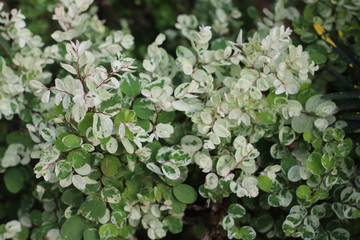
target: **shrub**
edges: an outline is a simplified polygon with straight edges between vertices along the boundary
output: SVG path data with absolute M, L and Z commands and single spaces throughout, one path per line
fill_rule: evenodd
M 0 207 L 8 209 L 2 218 L 8 221 L 0 226 L 0 239 L 109 239 L 164 238 L 169 234 L 180 234 L 185 239 L 184 224 L 192 224 L 192 237 L 207 239 L 286 239 L 291 238 L 314 239 L 350 239 L 359 235 L 359 230 L 354 227 L 360 217 L 360 186 L 356 171 L 357 164 L 352 158 L 353 140 L 346 137 L 344 130 L 335 126 L 337 107 L 335 103 L 322 97 L 312 86 L 312 78 L 318 69 L 313 56 L 291 40 L 292 30 L 281 25 L 263 29 L 245 38 L 242 30 L 233 38 L 228 37 L 240 22 L 233 21 L 242 15 L 229 1 L 210 1 L 217 15 L 211 26 L 198 26 L 198 18 L 193 15 L 179 15 L 176 26 L 181 40 L 172 38 L 177 45 L 175 56 L 162 47 L 174 30 L 167 35 L 160 33 L 148 47 L 144 59 L 134 60 L 134 38 L 127 29 L 110 30 L 90 7 L 92 0 L 62 0 L 54 6 L 53 18 L 61 28 L 50 35 L 57 43 L 45 47 L 40 38 L 27 29 L 21 11 L 13 10 L 9 13 L 0 9 L 2 58 L 0 72 L 0 116 L 9 121 L 2 121 L 0 127 L 0 161 L 5 187 L 0 194 L 4 202 Z M 206 19 L 206 12 L 199 12 L 200 19 Z M 13 198 L 22 199 L 19 205 L 14 204 Z M 195 214 L 196 221 L 188 217 Z

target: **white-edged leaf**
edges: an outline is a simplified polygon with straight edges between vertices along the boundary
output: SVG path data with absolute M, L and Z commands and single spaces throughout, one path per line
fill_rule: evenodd
M 74 67 L 68 64 L 60 63 L 61 67 L 65 68 L 64 69 L 72 74 L 76 75 L 77 73 L 77 72 Z
M 93 119 L 93 132 L 96 137 L 101 138 L 105 138 L 110 136 L 112 132 L 113 127 L 113 123 L 110 116 L 103 114 L 95 113 Z
M 218 120 L 214 123 L 213 129 L 214 133 L 218 136 L 224 138 L 225 138 L 231 135 L 230 131 L 222 124 L 222 121 Z
M 72 178 L 72 182 L 75 187 L 80 190 L 84 190 L 86 185 L 85 179 L 82 176 L 78 175 L 73 175 Z
M 112 137 L 111 137 L 109 141 L 106 144 L 106 148 L 108 151 L 108 152 L 112 154 L 116 152 L 118 148 L 118 143 L 116 139 Z
M 180 176 L 180 171 L 178 167 L 172 163 L 171 162 L 167 162 L 163 164 L 162 165 L 162 171 L 166 177 L 172 180 L 178 179 Z
M 156 173 L 156 174 L 163 175 L 164 175 L 161 170 L 160 167 L 159 167 L 154 163 L 147 163 L 146 166 L 148 169 Z
M 131 154 L 134 153 L 134 147 L 131 143 L 127 138 L 121 138 L 121 142 L 123 145 L 126 151 Z

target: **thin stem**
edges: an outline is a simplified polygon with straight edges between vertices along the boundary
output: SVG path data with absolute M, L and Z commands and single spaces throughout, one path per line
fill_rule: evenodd
M 58 161 L 66 154 L 73 151 L 81 148 L 82 147 L 77 147 L 72 149 L 71 149 L 67 151 L 60 153 L 60 154 L 57 159 L 56 159 L 52 162 L 45 168 L 43 169 L 39 172 L 40 174 L 47 170 L 52 166 Z
M 84 78 L 81 73 L 80 68 L 80 62 L 79 64 L 80 57 L 78 53 L 78 48 L 76 48 L 77 60 L 76 65 L 77 63 L 77 69 L 76 67 L 77 74 L 81 83 L 83 87 L 84 93 L 85 93 L 84 96 L 85 98 L 85 95 L 87 92 L 84 81 Z
M 74 97 L 74 95 L 66 91 L 55 88 L 48 88 L 48 90 L 55 91 L 57 91 L 65 93 L 73 97 Z
M 107 82 L 112 76 L 113 75 L 116 73 L 120 72 L 121 70 L 129 68 L 131 66 L 127 65 L 129 66 L 124 66 L 117 70 L 109 73 L 108 77 L 102 81 L 99 85 L 96 86 L 96 90 L 97 89 Z

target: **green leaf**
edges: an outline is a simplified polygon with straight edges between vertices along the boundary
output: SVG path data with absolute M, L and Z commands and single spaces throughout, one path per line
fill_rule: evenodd
M 346 229 L 342 228 L 336 228 L 336 229 L 330 232 L 330 234 L 332 239 L 341 240 L 349 240 L 351 236 L 350 234 Z
M 332 6 L 328 3 L 330 2 L 319 2 L 317 9 L 320 16 L 324 18 L 326 18 L 331 17 L 332 11 Z
M 127 109 L 123 109 L 115 116 L 114 123 L 115 125 L 119 125 L 121 123 L 125 123 L 132 122 L 136 120 L 136 115 L 135 111 Z
M 322 156 L 321 154 L 317 152 L 313 152 L 308 158 L 306 162 L 307 169 L 308 167 L 310 171 L 310 172 L 314 174 L 315 175 L 320 175 L 324 173 L 325 173 L 325 169 L 322 165 L 321 160 Z
M 270 92 L 267 96 L 266 98 L 267 102 L 270 106 L 274 106 L 275 104 L 275 99 L 285 99 L 286 97 L 286 93 L 279 94 L 275 94 L 275 92 Z
M 25 146 L 25 147 L 29 147 L 33 144 L 32 140 L 28 134 L 19 131 L 15 131 L 8 134 L 7 133 L 6 140 L 7 144 L 21 144 Z
M 282 159 L 288 155 L 287 152 L 287 148 L 284 146 L 278 143 L 277 143 L 273 145 L 272 145 L 270 149 L 270 153 L 273 158 L 278 159 Z
M 102 101 L 100 106 L 97 106 L 97 110 L 101 112 L 108 112 L 108 113 L 112 112 L 117 111 L 117 109 L 123 106 L 124 100 L 123 102 L 123 98 L 120 94 L 116 94 L 109 98 L 110 99 L 104 100 Z
M 174 128 L 174 133 L 169 138 L 165 138 L 165 141 L 170 144 L 175 144 L 179 143 L 182 138 L 185 134 L 185 132 L 184 125 L 182 123 L 174 122 L 173 121 L 172 125 Z M 185 151 L 185 147 L 183 147 L 184 149 Z
M 269 192 L 272 186 L 272 182 L 270 178 L 268 176 L 264 175 L 259 175 L 257 179 L 258 179 L 258 187 L 262 190 L 266 192 Z
M 61 103 L 60 105 L 56 106 L 53 108 L 53 112 L 55 115 L 56 116 L 63 116 L 64 112 L 63 114 L 64 109 Z
M 174 193 L 170 195 L 170 199 L 172 202 L 172 210 L 170 210 L 174 213 L 182 213 L 184 212 L 186 208 L 186 204 L 178 200 L 174 195 Z
M 135 96 L 140 94 L 141 90 L 141 84 L 140 79 L 131 74 L 126 74 L 120 86 L 121 91 L 125 94 L 129 96 Z
M 268 197 L 268 202 L 270 206 L 275 207 L 281 207 L 279 206 L 285 207 L 289 206 L 293 198 L 293 197 L 290 191 L 288 190 L 282 190 L 278 193 L 271 193 Z
M 67 240 L 82 239 L 83 234 L 85 226 L 85 219 L 82 218 L 82 217 L 75 215 L 66 220 L 62 226 L 61 231 L 61 237 L 63 240 Z
M 313 215 L 317 217 L 319 219 L 323 218 L 324 216 L 325 218 L 326 212 L 326 207 L 325 209 L 324 205 L 315 205 L 311 210 L 311 215 Z
M 281 128 L 279 132 L 279 139 L 281 144 L 285 145 L 289 145 L 294 142 L 295 138 L 296 138 L 296 134 L 295 133 L 290 127 L 285 126 Z
M 291 156 L 287 156 L 282 159 L 281 160 L 281 167 L 283 172 L 287 175 L 290 168 L 296 165 L 297 165 L 297 160 Z
M 126 213 L 126 212 L 122 210 L 116 209 L 117 210 L 112 210 L 111 215 L 111 222 L 115 224 L 119 227 L 122 227 L 124 223 L 127 219 L 128 213 Z
M 106 156 L 101 162 L 101 170 L 105 176 L 110 177 L 114 176 L 118 171 L 120 167 L 121 166 L 120 161 L 117 157 L 110 155 L 108 156 Z
M 162 146 L 158 141 L 152 141 L 152 142 L 145 145 L 145 147 L 149 148 L 150 150 L 151 148 L 151 159 L 154 160 L 156 159 L 156 156 L 159 150 Z
M 353 145 L 352 140 L 349 138 L 348 138 L 343 141 L 335 145 L 334 152 L 336 156 L 341 157 L 345 157 L 349 155 L 352 149 Z
M 254 221 L 252 225 L 253 225 L 256 230 L 257 231 L 261 233 L 265 233 L 269 231 L 273 226 L 274 224 L 274 220 L 272 216 L 270 214 L 266 213 L 261 213 L 263 214 L 257 215 L 254 219 Z
M 310 56 L 310 60 L 314 61 L 316 65 L 317 64 L 322 64 L 326 63 L 327 59 L 326 55 L 322 53 L 311 53 Z
M 140 192 L 142 184 L 142 182 L 141 178 L 132 178 L 134 179 L 127 180 L 126 183 L 127 191 L 123 193 L 125 197 L 125 194 L 128 199 L 137 199 L 137 195 L 139 191 Z
M 121 199 L 121 194 L 120 192 L 117 188 L 108 186 L 106 187 L 104 187 L 101 192 L 101 196 L 104 200 L 105 201 L 111 203 L 119 203 Z
M 304 239 L 313 239 L 315 236 L 315 231 L 312 226 L 308 225 L 303 225 L 299 226 L 297 230 L 298 230 L 297 232 L 298 236 Z
M 30 217 L 31 223 L 35 225 L 39 226 L 41 225 L 43 221 L 42 216 L 42 212 L 38 210 L 33 210 L 32 212 L 31 210 Z
M 24 183 L 24 179 L 23 172 L 17 167 L 13 168 L 11 168 L 6 171 L 4 175 L 4 179 L 5 185 L 9 192 L 14 193 L 18 193 L 23 187 Z
M 100 240 L 100 238 L 98 233 L 98 229 L 96 228 L 86 228 L 84 231 L 84 232 L 83 236 L 84 240 Z
M 221 223 L 221 224 L 225 230 L 229 230 L 231 228 L 235 225 L 235 221 L 234 220 L 230 215 L 226 215 L 223 219 Z
M 25 240 L 29 239 L 29 237 L 30 233 L 29 228 L 22 226 L 21 231 L 22 232 L 17 233 L 16 238 L 17 236 L 17 240 Z M 1 229 L 0 231 L 1 233 Z
M 78 190 L 74 188 L 69 189 L 65 190 L 61 197 L 61 201 L 66 204 L 77 208 L 80 207 L 83 201 L 84 197 L 83 198 L 83 193 Z
M 188 204 L 194 203 L 195 202 L 197 198 L 197 194 L 195 190 L 192 186 L 185 184 L 180 184 L 172 189 L 173 191 L 173 193 L 177 200 L 178 200 L 183 203 Z
M 284 232 L 286 236 L 290 236 L 295 230 L 295 226 L 292 221 L 291 221 L 287 219 L 283 222 L 282 227 L 282 229 Z M 288 215 L 288 217 L 291 217 L 291 215 Z M 293 213 L 292 215 L 294 215 Z
M 257 115 L 260 123 L 263 124 L 275 124 L 277 120 L 277 117 L 274 111 L 273 110 L 269 110 L 265 109 L 266 110 L 260 110 Z
M 228 39 L 223 37 L 221 38 L 216 39 L 211 42 L 211 50 L 217 50 L 221 49 L 222 50 L 226 48 L 227 46 L 226 42 L 227 43 L 230 39 Z
M 150 121 L 149 120 L 139 119 L 138 119 L 136 123 L 136 125 L 141 127 L 142 128 L 146 131 L 152 130 L 151 129 L 152 126 Z
M 70 134 L 66 132 L 62 132 L 64 133 L 60 133 L 57 137 L 55 142 L 55 146 L 59 151 L 64 152 L 65 152 L 71 149 L 71 148 L 66 146 L 63 144 L 62 139 L 66 136 Z
M 312 133 L 309 131 L 305 131 L 303 134 L 303 138 L 306 142 L 310 143 L 313 137 Z
M 335 158 L 331 157 L 328 153 L 325 153 L 321 158 L 321 163 L 323 167 L 327 170 L 332 169 L 334 166 L 335 162 Z
M 260 15 L 257 9 L 253 6 L 249 6 L 247 9 L 247 12 L 248 16 L 254 20 L 259 19 L 260 17 Z
M 322 45 L 315 43 L 316 44 L 311 44 L 306 47 L 306 51 L 310 53 L 308 54 L 315 53 L 327 54 L 327 48 Z
M 192 229 L 196 238 L 196 239 L 200 239 L 204 236 L 207 231 L 207 227 L 206 229 L 205 225 L 201 224 L 198 224 L 194 225 Z
M 87 152 L 92 152 L 96 149 L 95 148 L 93 145 L 85 143 L 86 144 L 84 144 L 80 147 Z
M 19 116 L 21 120 L 27 123 L 30 123 L 32 121 L 31 117 L 32 113 L 31 110 L 27 109 L 23 109 L 22 111 L 21 109 Z
M 314 149 L 317 150 L 321 150 L 323 147 L 323 143 L 322 139 L 318 138 L 314 139 L 311 143 Z
M 178 218 L 180 217 L 173 216 L 169 216 L 165 218 L 165 222 L 167 223 L 167 226 L 170 232 L 174 234 L 176 234 L 182 232 L 183 228 L 183 224 L 182 219 Z
M 344 139 L 345 135 L 345 133 L 343 129 L 339 128 L 333 128 L 332 135 L 335 141 L 342 141 Z
M 123 237 L 125 239 L 130 239 L 132 236 L 133 228 L 128 225 L 123 226 L 125 227 L 120 228 L 119 232 L 119 236 Z
M 180 172 L 179 167 L 170 162 L 167 162 L 161 165 L 161 167 L 162 171 L 166 177 L 172 180 L 178 179 L 179 178 L 181 173 Z
M 86 163 L 87 154 L 88 154 L 87 152 L 81 149 L 77 149 L 77 150 L 72 151 L 68 154 L 67 159 L 67 161 L 71 163 L 74 168 L 79 168 L 83 167 Z
M 315 95 L 316 95 L 317 92 L 313 89 L 311 88 L 308 88 L 300 90 L 298 94 L 296 96 L 296 100 L 299 101 L 303 106 L 306 103 L 309 98 Z
M 252 227 L 248 226 L 243 226 L 245 227 L 241 227 L 240 232 L 240 233 L 242 237 L 242 239 L 247 240 L 251 240 L 255 239 L 256 235 L 256 233 L 254 229 Z
M 12 52 L 11 47 L 8 41 L 6 40 L 0 35 L 0 45 L 2 50 L 3 48 L 5 52 L 8 56 L 10 59 L 12 56 Z
M 87 137 L 86 132 L 87 134 L 88 129 L 92 127 L 93 125 L 93 119 L 94 113 L 90 112 L 88 114 L 87 112 L 84 118 L 78 125 L 78 130 L 80 135 L 86 137 Z
M 155 108 L 153 104 L 150 100 L 143 98 L 140 98 L 136 99 L 133 106 L 133 110 L 135 111 L 137 116 L 142 119 L 149 119 L 154 116 L 155 112 Z
M 181 147 L 177 146 L 174 146 L 170 147 L 171 152 L 170 153 L 168 156 L 169 160 L 173 163 L 178 166 L 185 166 L 190 164 L 191 162 L 191 158 L 188 153 L 185 152 Z
M 329 196 L 329 192 L 326 190 L 322 189 L 318 189 L 314 192 L 313 197 L 311 200 L 312 203 L 313 201 L 313 203 L 319 200 L 325 199 Z
M 118 229 L 115 225 L 111 223 L 109 223 L 102 225 L 99 229 L 99 234 L 101 239 L 108 239 L 119 236 L 118 235 Z
M 317 40 L 317 35 L 313 33 L 309 32 L 306 32 L 300 36 L 300 38 L 303 42 L 308 43 L 315 42 L 313 41 Z
M 63 144 L 67 147 L 74 148 L 79 147 L 82 143 L 83 142 L 82 138 L 79 137 L 75 135 L 71 134 L 67 135 L 62 139 Z
M 82 216 L 91 221 L 98 221 L 104 216 L 106 211 L 106 207 L 104 201 L 98 197 L 96 196 L 91 196 L 83 203 L 82 204 L 79 210 Z
M 310 197 L 312 193 L 312 192 L 309 186 L 305 185 L 301 185 L 297 187 L 296 191 L 296 195 L 299 199 L 303 199 L 308 200 Z
M 104 144 L 105 145 L 109 142 L 112 137 L 110 135 L 109 137 L 103 138 L 99 138 L 100 144 Z
M 239 219 L 243 217 L 244 215 L 245 217 L 246 212 L 245 208 L 239 204 L 235 203 L 231 204 L 230 204 L 228 208 L 228 213 L 231 217 L 235 219 Z
M 157 123 L 170 123 L 174 120 L 175 116 L 175 112 L 171 112 L 161 111 L 159 115 L 158 114 Z

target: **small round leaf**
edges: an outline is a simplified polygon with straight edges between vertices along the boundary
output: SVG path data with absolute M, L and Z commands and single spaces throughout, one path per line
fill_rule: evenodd
M 173 188 L 173 192 L 176 199 L 183 203 L 190 204 L 195 202 L 197 198 L 197 194 L 195 190 L 192 186 L 185 184 L 181 184 Z

